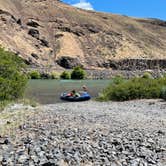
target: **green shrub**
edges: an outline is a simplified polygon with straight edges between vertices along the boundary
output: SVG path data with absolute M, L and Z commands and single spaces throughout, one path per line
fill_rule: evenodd
M 84 79 L 86 75 L 86 73 L 82 68 L 78 66 L 79 67 L 75 67 L 71 73 L 71 79 Z
M 62 72 L 62 74 L 60 76 L 61 79 L 70 79 L 70 77 L 71 77 L 69 72 L 66 71 Z
M 33 79 L 40 79 L 41 77 L 40 73 L 37 71 L 31 71 L 29 74 L 30 78 Z
M 51 79 L 59 79 L 59 77 L 60 77 L 58 73 L 54 72 L 52 72 L 51 75 Z
M 122 75 L 118 75 L 113 78 L 113 83 L 115 84 L 119 84 L 123 82 L 124 82 L 125 79 L 124 78 Z
M 145 72 L 142 77 L 143 78 L 148 79 L 153 78 L 153 77 L 149 72 Z
M 165 100 L 166 100 L 166 87 L 163 87 L 161 91 L 161 98 Z
M 58 79 L 60 77 L 54 72 L 52 73 L 44 73 L 40 74 L 40 78 L 43 79 Z
M 136 99 L 143 99 L 160 98 L 161 96 L 161 91 L 163 86 L 166 86 L 166 79 L 164 78 L 157 79 L 143 78 L 135 78 L 128 80 L 120 82 L 121 83 L 115 84 L 113 83 L 103 90 L 103 92 L 99 97 L 99 99 L 104 100 L 109 100 L 122 101 Z
M 49 73 L 43 72 L 45 73 L 41 73 L 40 76 L 41 79 L 52 79 L 52 77 L 50 73 Z
M 27 76 L 22 72 L 25 67 L 25 65 L 22 60 L 22 59 L 17 56 L 14 54 L 7 51 L 4 51 L 4 49 L 0 48 L 0 101 L 9 100 L 13 100 L 18 98 L 22 96 L 27 82 Z
M 36 71 L 32 71 L 28 73 L 29 80 L 30 79 L 59 79 L 60 75 L 59 77 L 58 73 L 53 72 L 51 73 L 45 73 L 47 72 L 39 73 L 39 72 L 35 70 Z

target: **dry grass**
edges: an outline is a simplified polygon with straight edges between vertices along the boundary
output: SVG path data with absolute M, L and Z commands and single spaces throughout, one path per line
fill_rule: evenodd
M 17 129 L 21 126 L 27 123 L 29 118 L 33 117 L 38 114 L 41 110 L 37 107 L 37 103 L 35 104 L 32 102 L 28 100 L 22 100 L 20 104 L 13 104 L 15 103 L 9 104 L 2 112 L 1 110 L 0 117 L 0 136 L 4 136 L 8 135 L 12 136 L 16 135 Z

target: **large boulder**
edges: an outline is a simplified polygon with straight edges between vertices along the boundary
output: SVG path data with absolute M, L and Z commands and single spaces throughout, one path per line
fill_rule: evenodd
M 65 56 L 61 56 L 56 62 L 57 62 L 57 64 L 64 68 L 68 69 L 72 69 L 74 67 L 78 66 L 82 66 L 82 65 L 79 59 L 74 57 Z

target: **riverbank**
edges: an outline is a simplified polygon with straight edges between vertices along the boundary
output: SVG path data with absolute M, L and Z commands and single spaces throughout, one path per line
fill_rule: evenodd
M 117 70 L 113 69 L 99 68 L 95 68 L 97 69 L 85 69 L 87 79 L 95 79 L 93 80 L 100 79 L 110 79 L 118 75 L 121 75 L 125 77 L 126 78 L 131 78 L 139 76 L 142 76 L 145 72 L 149 72 L 154 78 L 160 77 L 166 74 L 166 69 L 138 69 L 140 70 L 136 69 L 131 70 L 127 69 L 128 68 L 122 70 L 118 69 Z M 50 75 L 53 73 L 57 75 L 57 77 L 58 79 L 60 75 L 64 70 L 64 69 L 40 68 L 32 67 L 28 69 L 28 72 L 36 70 L 42 75 L 45 75 L 46 79 L 50 72 Z M 69 69 L 66 69 L 66 71 L 70 72 L 73 70 Z
M 166 70 L 159 70 L 155 69 L 151 70 L 147 69 L 149 70 L 117 70 L 107 69 L 104 69 L 100 70 L 86 70 L 88 79 L 111 79 L 115 77 L 116 76 L 120 75 L 127 79 L 135 77 L 141 76 L 145 75 L 143 74 L 149 72 L 153 77 L 154 78 L 161 77 L 165 75 L 166 74 Z
M 24 109 L 28 112 L 37 112 L 23 119 L 23 123 L 17 128 L 15 128 L 15 136 L 7 138 L 5 142 L 7 136 L 1 138 L 0 151 L 0 161 L 2 165 L 13 165 L 14 162 L 17 165 L 63 165 L 61 166 L 70 165 L 94 165 L 133 166 L 137 165 L 164 166 L 166 165 L 166 103 L 161 100 L 134 100 L 136 101 L 120 102 L 97 102 L 93 101 L 77 103 L 60 103 L 49 105 L 38 106 L 34 108 L 31 107 Z M 16 105 L 20 110 L 24 110 L 21 105 Z M 10 107 L 9 111 L 11 110 L 16 111 L 17 109 Z

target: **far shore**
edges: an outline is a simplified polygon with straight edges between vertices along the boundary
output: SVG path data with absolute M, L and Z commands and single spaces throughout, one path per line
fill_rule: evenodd
M 121 75 L 125 77 L 126 78 L 130 78 L 134 77 L 141 76 L 146 72 L 150 73 L 154 78 L 159 77 L 160 77 L 166 74 L 166 70 L 162 69 L 161 70 L 155 69 L 138 70 L 116 70 L 103 68 L 99 68 L 95 69 L 96 68 L 92 69 L 85 69 L 85 70 L 87 74 L 87 79 L 110 79 L 118 75 Z M 70 69 L 64 69 L 42 68 L 40 68 L 32 67 L 27 70 L 29 71 L 36 70 L 40 72 L 41 73 L 50 73 L 54 72 L 58 74 L 62 73 L 65 70 L 70 72 L 72 70 Z

